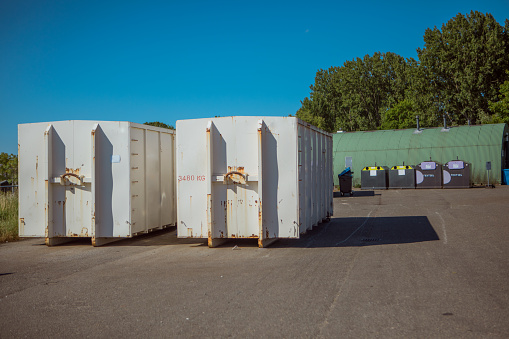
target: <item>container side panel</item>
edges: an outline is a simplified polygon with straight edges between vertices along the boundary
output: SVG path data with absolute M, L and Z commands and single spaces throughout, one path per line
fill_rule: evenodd
M 174 164 L 174 134 L 162 133 L 160 134 L 161 142 L 161 161 L 160 165 L 161 181 L 161 225 L 175 225 L 176 223 L 175 187 Z
M 161 220 L 161 183 L 160 160 L 161 153 L 160 152 L 160 132 L 146 130 L 145 159 L 146 157 L 146 178 L 145 190 L 146 202 L 146 227 L 145 232 L 151 229 L 160 227 L 162 225 Z
M 204 119 L 196 120 L 183 120 L 177 121 L 177 133 L 176 137 L 177 151 L 176 157 L 177 171 L 177 215 L 178 219 L 177 228 L 178 237 L 183 238 L 191 237 L 202 238 L 208 238 L 207 215 L 207 191 L 206 176 L 210 175 L 205 173 L 207 167 L 206 142 L 207 138 L 206 131 L 208 120 Z
M 210 127 L 208 139 L 210 143 L 209 158 L 211 162 L 210 167 L 210 173 L 206 175 L 216 179 L 211 181 L 211 201 L 212 205 L 211 222 L 211 237 L 216 238 L 221 238 L 226 237 L 232 234 L 236 234 L 235 230 L 228 230 L 227 226 L 233 220 L 233 199 L 230 185 L 224 184 L 221 178 L 224 174 L 228 172 L 227 159 L 227 146 L 226 141 L 213 122 Z M 222 128 L 226 136 L 229 132 Z
M 305 130 L 305 151 L 306 155 L 305 172 L 305 177 L 306 195 L 305 199 L 306 217 L 306 223 L 304 229 L 311 229 L 313 225 L 312 218 L 313 218 L 312 203 L 312 194 L 313 190 L 312 175 L 311 176 L 312 168 L 312 148 L 311 131 L 308 127 Z
M 53 128 L 51 144 L 51 150 L 48 155 L 48 160 L 50 171 L 48 174 L 50 181 L 48 188 L 51 192 L 52 199 L 48 202 L 52 217 L 50 231 L 47 237 L 65 237 L 67 234 L 67 229 L 71 230 L 74 219 L 75 197 L 77 191 L 76 187 L 67 185 L 63 186 L 58 183 L 51 183 L 53 178 L 58 178 L 66 173 L 74 164 L 74 154 L 73 121 L 66 121 L 68 122 L 53 123 Z
M 73 132 L 71 144 L 66 145 L 66 156 L 67 160 L 66 173 L 73 173 L 88 179 L 82 185 L 66 187 L 66 192 L 67 202 L 66 200 L 67 211 L 71 211 L 70 206 L 72 203 L 72 218 L 66 224 L 66 236 L 72 237 L 75 236 L 91 236 L 92 232 L 91 218 L 92 208 L 92 201 L 91 184 L 89 180 L 92 176 L 92 168 L 91 143 L 89 142 L 91 138 L 91 132 L 93 127 L 90 123 L 78 121 L 73 121 Z M 58 128 L 59 132 L 63 129 Z M 60 127 L 60 123 L 56 126 Z
M 306 230 L 306 211 L 305 200 L 306 194 L 305 171 L 306 154 L 305 145 L 305 127 L 299 124 L 298 127 L 298 174 L 299 194 L 298 198 L 299 216 L 299 232 Z
M 18 174 L 19 210 L 19 236 L 24 237 L 43 237 L 45 234 L 45 167 L 44 132 L 48 124 L 46 123 L 38 124 L 22 124 L 18 125 L 18 152 L 19 170 Z
M 96 227 L 96 237 L 127 237 L 132 235 L 131 230 L 131 216 L 130 207 L 131 197 L 130 191 L 131 185 L 130 180 L 131 170 L 130 161 L 131 157 L 130 152 L 130 134 L 129 123 L 125 122 L 99 122 L 100 131 L 96 149 L 96 167 L 96 178 L 100 177 L 102 185 L 98 188 L 96 182 L 96 223 L 100 222 Z
M 275 211 L 273 208 L 271 217 L 275 218 L 277 228 L 274 232 L 270 231 L 270 237 L 291 238 L 299 238 L 298 191 L 298 148 L 297 119 L 293 118 L 264 118 L 264 121 L 267 125 L 270 131 L 266 136 L 266 142 L 264 150 L 263 166 L 264 168 L 263 186 L 264 203 L 263 207 L 264 219 L 267 208 L 266 199 L 276 191 Z M 273 226 L 269 223 L 269 228 Z
M 259 227 L 257 215 L 258 215 L 258 206 L 256 202 L 258 198 L 257 186 L 255 181 L 250 181 L 249 176 L 255 177 L 258 176 L 258 135 L 257 130 L 258 124 L 258 120 L 251 117 L 234 117 L 230 118 L 213 120 L 220 135 L 219 139 L 214 136 L 214 171 L 226 168 L 226 172 L 214 172 L 214 174 L 221 175 L 235 171 L 247 176 L 248 182 L 244 184 L 240 184 L 229 180 L 224 188 L 227 188 L 226 217 L 227 233 L 229 237 L 252 237 L 258 235 Z M 226 164 L 221 159 L 223 154 L 226 154 Z M 218 222 L 222 222 L 221 218 L 214 218 Z M 216 158 L 216 150 L 218 150 L 218 155 Z
M 318 181 L 319 167 L 318 169 L 319 163 L 319 152 L 318 133 L 312 130 L 313 148 L 313 156 L 312 171 L 313 193 L 313 221 L 312 219 L 313 227 L 317 225 L 319 221 L 319 203 L 318 196 L 319 192 Z
M 131 233 L 135 233 L 143 231 L 147 229 L 146 222 L 146 191 L 145 187 L 146 181 L 145 140 L 145 130 L 137 128 L 131 128 L 130 135 L 131 133 L 131 152 L 130 156 L 131 170 L 130 187 L 131 185 Z

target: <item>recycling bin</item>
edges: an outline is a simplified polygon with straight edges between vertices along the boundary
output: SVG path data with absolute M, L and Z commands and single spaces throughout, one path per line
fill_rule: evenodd
M 344 194 L 350 194 L 351 197 L 353 195 L 352 186 L 352 173 L 350 167 L 348 167 L 348 168 L 338 175 L 340 189 L 340 193 L 342 197 Z
M 415 189 L 415 168 L 412 166 L 404 165 L 402 166 L 393 166 L 389 171 L 389 189 Z
M 415 174 L 416 178 L 416 188 L 442 188 L 442 165 L 436 162 L 432 161 L 425 161 L 416 166 Z
M 387 189 L 388 185 L 388 176 L 389 168 L 385 166 L 371 166 L 369 167 L 364 167 L 361 172 L 361 189 L 365 190 L 366 189 Z
M 443 166 L 443 188 L 470 188 L 470 164 L 460 160 L 456 160 L 454 161 L 450 161 Z

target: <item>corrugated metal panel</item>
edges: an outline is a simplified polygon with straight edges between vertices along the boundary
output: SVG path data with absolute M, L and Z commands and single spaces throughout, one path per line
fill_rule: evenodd
M 486 162 L 491 160 L 492 170 L 490 174 L 490 182 L 500 183 L 505 159 L 503 152 L 504 135 L 509 132 L 509 128 L 505 123 L 479 126 L 460 126 L 450 127 L 447 131 L 443 131 L 443 127 L 422 129 L 420 132 L 413 129 L 401 130 L 370 131 L 337 133 L 333 136 L 334 144 L 334 182 L 338 184 L 337 175 L 344 170 L 344 157 L 352 157 L 354 176 L 354 185 L 360 185 L 360 174 L 363 167 L 373 165 L 376 161 L 377 165 L 390 166 L 405 164 L 415 165 L 423 161 L 432 160 L 444 164 L 451 160 L 459 159 L 471 163 L 471 177 L 473 183 L 487 183 Z

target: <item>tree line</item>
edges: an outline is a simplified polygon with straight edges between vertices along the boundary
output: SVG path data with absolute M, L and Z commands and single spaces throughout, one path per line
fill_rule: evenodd
M 422 126 L 432 127 L 440 125 L 444 114 L 450 125 L 475 124 L 509 122 L 509 20 L 505 19 L 505 26 L 500 25 L 492 15 L 472 11 L 466 15 L 459 14 L 438 28 L 426 29 L 424 36 L 424 48 L 417 48 L 418 60 L 403 57 L 393 52 L 382 53 L 378 52 L 346 62 L 340 67 L 335 66 L 317 71 L 314 84 L 310 86 L 310 96 L 301 101 L 302 106 L 295 115 L 329 132 L 384 129 L 413 128 L 416 124 L 415 116 L 419 115 Z

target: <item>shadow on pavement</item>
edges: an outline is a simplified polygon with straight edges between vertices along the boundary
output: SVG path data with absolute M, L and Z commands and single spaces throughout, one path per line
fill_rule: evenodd
M 426 216 L 405 216 L 403 217 L 368 217 L 334 218 L 327 222 L 319 225 L 306 233 L 301 235 L 299 239 L 280 239 L 268 248 L 310 248 L 333 247 L 354 247 L 380 245 L 411 243 L 440 240 Z M 176 227 L 170 227 L 165 229 L 110 243 L 101 247 L 132 246 L 157 246 L 188 245 L 192 247 L 207 247 L 207 239 L 197 238 L 177 238 Z M 254 248 L 258 247 L 258 239 L 232 239 L 228 240 L 218 248 Z M 58 246 L 90 246 L 90 238 L 78 238 L 73 241 Z
M 439 240 L 439 238 L 426 216 L 407 216 L 403 217 L 386 217 L 334 218 L 330 222 L 321 224 L 305 234 L 299 239 L 282 239 L 275 243 L 272 247 L 276 248 L 287 247 L 309 248 L 332 247 L 352 247 L 394 244 L 413 243 Z
M 375 193 L 375 191 L 371 190 L 362 191 L 360 190 L 353 190 L 353 195 L 351 195 L 347 193 L 342 196 L 341 195 L 340 191 L 337 191 L 333 192 L 333 196 L 334 198 L 343 197 L 371 197 L 379 195 L 381 195 L 381 193 Z

